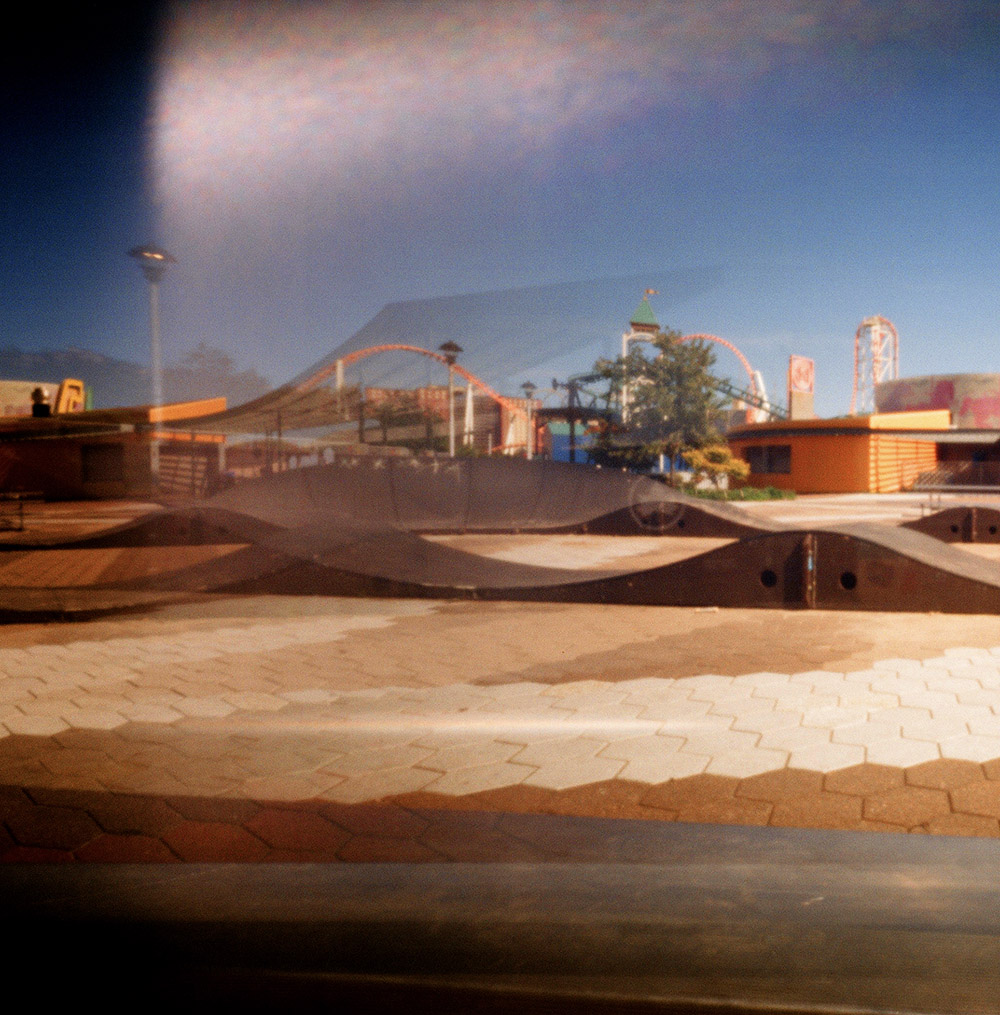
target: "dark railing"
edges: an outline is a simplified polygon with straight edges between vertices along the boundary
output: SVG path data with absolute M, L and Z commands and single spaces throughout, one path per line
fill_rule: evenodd
M 958 462 L 940 463 L 936 469 L 920 474 L 914 485 L 914 490 L 925 490 L 946 487 L 1000 487 L 1000 462 Z

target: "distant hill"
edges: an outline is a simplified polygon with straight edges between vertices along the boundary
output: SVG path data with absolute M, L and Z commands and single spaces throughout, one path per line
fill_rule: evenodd
M 14 347 L 0 348 L 0 379 L 42 381 L 56 384 L 65 377 L 81 379 L 91 392 L 95 408 L 148 404 L 151 399 L 151 381 L 148 367 L 88 350 L 73 348 L 51 350 L 27 351 Z M 270 383 L 253 370 L 237 371 L 234 363 L 224 352 L 201 345 L 178 364 L 167 366 L 164 371 L 164 393 L 167 401 L 182 401 L 225 396 L 230 407 L 257 397 L 270 389 Z

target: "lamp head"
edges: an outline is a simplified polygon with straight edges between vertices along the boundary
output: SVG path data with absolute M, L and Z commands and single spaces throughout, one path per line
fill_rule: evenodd
M 177 263 L 175 258 L 162 248 L 151 244 L 135 247 L 128 251 L 128 255 L 137 261 L 149 283 L 158 283 L 169 265 Z

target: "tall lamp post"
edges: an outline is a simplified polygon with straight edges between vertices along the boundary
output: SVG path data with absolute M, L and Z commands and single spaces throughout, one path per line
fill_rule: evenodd
M 526 396 L 527 422 L 526 457 L 528 461 L 533 458 L 534 446 L 533 403 L 533 397 L 537 387 L 530 380 L 521 384 Z
M 449 456 L 454 458 L 456 451 L 455 417 L 454 410 L 454 377 L 453 368 L 458 354 L 464 351 L 460 346 L 450 340 L 439 346 L 439 351 L 444 355 L 448 368 L 448 411 L 449 433 Z
M 161 406 L 163 402 L 163 388 L 161 342 L 159 310 L 159 285 L 168 266 L 177 263 L 175 258 L 163 249 L 152 245 L 146 245 L 133 248 L 127 253 L 139 264 L 149 285 L 152 388 L 152 401 L 155 406 Z

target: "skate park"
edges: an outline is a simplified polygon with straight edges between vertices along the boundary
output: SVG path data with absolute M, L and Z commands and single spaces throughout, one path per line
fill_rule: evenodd
M 9 923 L 11 983 L 44 1008 L 246 1011 L 969 1015 L 1000 1011 L 1000 925 L 995 873 L 1000 824 L 1000 373 L 995 373 L 996 168 L 988 131 L 997 107 L 996 14 L 985 4 L 756 5 L 155 3 L 94 20 L 92 11 L 26 8 L 8 64 L 8 215 L 0 373 L 0 894 Z M 649 424 L 684 417 L 646 385 L 708 352 L 723 447 Z
M 155 976 L 166 962 L 179 970 L 177 985 L 273 1009 L 285 997 L 395 996 L 379 969 L 410 969 L 434 998 L 523 999 L 521 985 L 452 978 L 454 962 L 532 967 L 535 985 L 601 966 L 592 950 L 573 946 L 573 922 L 603 911 L 612 938 L 632 925 L 614 901 L 624 882 L 648 892 L 649 871 L 676 897 L 695 854 L 719 885 L 751 855 L 754 891 L 771 900 L 794 870 L 811 898 L 834 897 L 856 920 L 871 911 L 850 880 L 822 873 L 852 863 L 864 841 L 864 878 L 899 909 L 886 909 L 859 955 L 882 955 L 918 897 L 894 887 L 902 869 L 951 880 L 939 903 L 962 941 L 975 927 L 954 903 L 1000 832 L 1000 731 L 992 705 L 1000 680 L 998 512 L 988 492 L 835 494 L 736 506 L 688 496 L 655 477 L 534 457 L 377 454 L 365 447 L 285 463 L 279 455 L 256 474 L 199 497 L 24 504 L 24 526 L 0 537 L 0 611 L 5 621 L 0 747 L 4 888 L 24 926 L 41 928 L 47 906 L 59 905 L 58 933 L 96 927 L 95 948 L 113 948 Z M 536 872 L 535 916 L 563 928 L 543 949 L 536 937 L 515 948 L 486 924 L 503 926 L 511 864 Z M 446 937 L 407 936 L 407 914 L 424 914 L 442 890 L 495 899 L 492 908 L 453 912 Z M 872 979 L 840 953 L 803 945 L 799 960 L 840 978 L 845 1002 L 871 996 Z M 993 988 L 985 951 L 956 972 L 955 998 L 980 1002 Z M 753 945 L 753 905 L 722 929 L 731 955 L 774 952 L 774 939 Z M 726 992 L 745 996 L 748 971 L 698 953 Z M 646 953 L 675 955 L 685 932 L 660 919 Z M 355 915 L 323 924 L 308 900 L 318 891 Z M 290 392 L 341 412 L 336 400 L 299 381 Z M 706 906 L 730 906 L 723 886 L 689 910 L 705 926 Z M 603 968 L 600 993 L 632 990 L 611 964 Z M 415 895 L 390 878 L 379 895 L 367 879 L 400 871 Z M 673 958 L 659 989 L 684 996 Z M 914 976 L 907 987 L 915 1001 L 940 987 Z M 242 931 L 264 923 L 270 936 L 253 946 Z M 113 915 L 101 908 L 109 892 L 128 903 Z M 575 892 L 580 909 L 560 908 L 561 891 Z M 364 947 L 350 946 L 346 926 L 359 928 Z M 914 945 L 923 962 L 936 937 Z
M 284 528 L 269 497 L 233 491 L 216 506 L 49 505 L 2 554 L 3 594 L 65 596 L 25 608 L 6 625 L 0 776 L 4 842 L 4 898 L 25 935 L 64 950 L 69 984 L 110 949 L 140 974 L 171 975 L 162 997 L 236 1000 L 254 1010 L 324 1002 L 524 1005 L 527 987 L 565 997 L 567 979 L 623 1006 L 655 994 L 684 999 L 708 975 L 722 997 L 799 1003 L 877 1001 L 886 989 L 919 1011 L 948 987 L 955 1011 L 992 1003 L 995 968 L 979 914 L 990 897 L 991 838 L 1000 837 L 1000 737 L 990 703 L 1000 682 L 1000 645 L 993 611 L 834 609 L 801 598 L 738 607 L 544 599 L 543 592 L 580 583 L 568 560 L 596 582 L 666 570 L 754 539 L 816 537 L 816 560 L 847 527 L 883 533 L 873 544 L 885 569 L 889 549 L 944 571 L 924 540 L 986 566 L 993 559 L 905 526 L 934 525 L 946 539 L 992 534 L 988 502 L 949 506 L 906 497 L 809 498 L 717 513 L 646 492 L 635 502 L 602 493 L 569 519 L 522 512 L 512 533 L 466 509 L 430 517 L 423 499 L 414 525 L 317 539 L 317 505 L 329 505 L 329 475 Z M 392 552 L 412 554 L 415 540 L 427 543 L 427 560 L 406 589 L 382 585 Z M 494 576 L 497 599 L 469 595 L 455 577 Z M 217 585 L 218 561 L 235 546 L 249 560 L 223 574 L 239 591 Z M 791 981 L 772 967 L 776 954 L 806 970 Z M 931 960 L 946 937 L 959 957 L 944 966 Z M 823 929 L 823 944 L 788 936 L 788 928 Z M 739 553 L 738 564 L 759 584 L 760 560 Z M 609 516 L 621 535 L 579 530 Z M 20 968 L 37 970 L 38 955 L 18 946 Z M 317 910 L 317 898 L 338 899 L 335 919 Z M 332 559 L 340 592 L 321 584 Z M 54 569 L 77 584 L 48 589 Z M 964 565 L 949 572 L 956 581 L 978 580 Z M 511 906 L 526 912 L 512 932 Z

